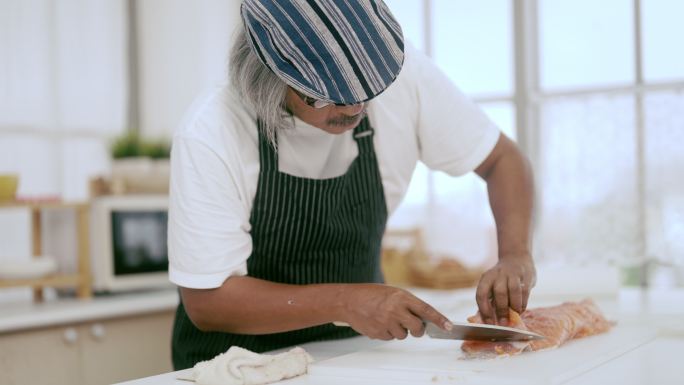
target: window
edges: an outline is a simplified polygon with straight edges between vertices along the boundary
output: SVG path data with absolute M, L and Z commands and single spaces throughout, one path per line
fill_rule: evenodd
M 684 34 L 684 26 L 677 20 L 684 11 L 684 4 L 676 0 L 608 0 L 599 2 L 588 0 L 494 0 L 482 2 L 455 0 L 407 1 L 387 1 L 403 25 L 411 25 L 409 38 L 422 38 L 421 46 L 462 89 L 511 137 L 520 139 L 534 166 L 538 191 L 535 256 L 539 259 L 562 260 L 579 264 L 591 261 L 605 261 L 623 266 L 653 260 L 668 264 L 684 265 L 684 249 L 680 241 L 684 235 L 684 180 L 677 165 L 684 164 L 684 119 L 679 111 L 684 110 L 684 51 L 671 39 Z M 473 176 L 455 179 L 430 172 L 419 166 L 402 210 L 422 203 L 435 225 L 425 221 L 424 226 L 438 228 L 449 227 L 452 236 L 440 246 L 460 254 L 468 252 L 452 244 L 472 239 L 472 233 L 457 234 L 466 227 L 463 222 L 472 221 L 480 234 L 494 224 L 486 208 L 485 186 Z M 423 33 L 414 29 L 422 25 Z
M 599 3 L 591 0 L 540 0 L 538 4 L 540 87 L 545 90 L 596 88 L 614 85 L 624 85 L 633 83 L 635 78 L 633 57 L 635 49 L 633 42 L 633 11 L 632 0 L 604 0 Z

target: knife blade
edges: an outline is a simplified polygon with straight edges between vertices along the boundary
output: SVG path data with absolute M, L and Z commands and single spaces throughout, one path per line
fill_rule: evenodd
M 426 333 L 429 337 L 439 339 L 471 340 L 496 342 L 497 341 L 530 341 L 546 338 L 539 334 L 525 330 L 502 326 L 494 325 L 470 323 L 453 322 L 453 328 L 449 331 L 444 330 L 430 322 L 426 322 Z
M 520 329 L 495 325 L 456 322 L 452 322 L 453 326 L 452 331 L 447 331 L 430 322 L 426 322 L 426 333 L 429 337 L 438 339 L 470 340 L 496 342 L 499 341 L 531 341 L 545 338 L 544 336 L 536 333 Z M 333 322 L 334 326 L 349 327 L 350 325 L 344 322 Z

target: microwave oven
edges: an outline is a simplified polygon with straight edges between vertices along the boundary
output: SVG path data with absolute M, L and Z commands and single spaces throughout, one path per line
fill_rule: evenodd
M 173 287 L 168 278 L 167 232 L 168 206 L 168 195 L 122 195 L 120 196 L 106 196 L 95 198 L 91 206 L 91 240 L 90 244 L 91 256 L 91 266 L 93 277 L 93 290 L 97 292 L 116 292 L 134 290 Z

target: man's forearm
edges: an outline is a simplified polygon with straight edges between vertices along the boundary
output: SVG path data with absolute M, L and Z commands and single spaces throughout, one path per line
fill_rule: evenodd
M 181 293 L 186 311 L 197 327 L 204 331 L 218 331 L 242 334 L 263 334 L 280 332 L 314 326 L 336 321 L 342 307 L 340 296 L 346 285 L 340 284 L 298 285 L 280 284 L 250 277 L 231 277 L 218 289 L 192 289 L 182 288 Z
M 481 176 L 486 180 L 491 208 L 496 222 L 499 253 L 499 257 L 522 255 L 529 255 L 531 246 L 531 233 L 534 196 L 534 184 L 530 165 L 526 158 L 509 139 L 503 137 L 495 150 L 501 151 Z

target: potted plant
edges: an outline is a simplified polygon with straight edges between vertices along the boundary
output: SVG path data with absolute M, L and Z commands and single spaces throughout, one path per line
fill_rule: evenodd
M 170 145 L 168 141 L 159 139 L 155 140 L 145 139 L 136 133 L 128 133 L 115 139 L 111 146 L 112 164 L 112 172 L 111 189 L 115 194 L 134 193 L 168 193 L 169 167 Z

